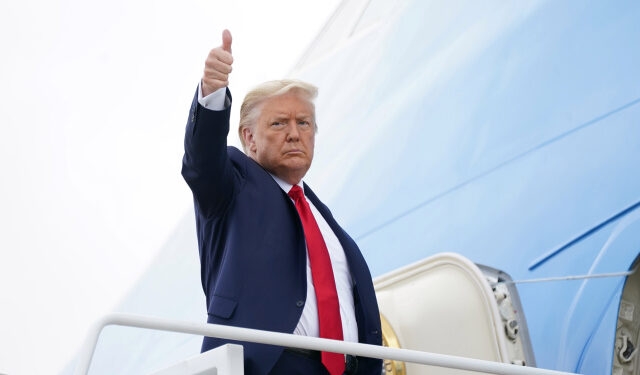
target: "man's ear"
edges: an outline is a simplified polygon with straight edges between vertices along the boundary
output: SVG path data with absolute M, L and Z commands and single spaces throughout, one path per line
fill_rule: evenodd
M 246 145 L 249 152 L 255 152 L 256 150 L 255 140 L 254 139 L 252 129 L 249 127 L 244 127 L 242 130 L 242 134 L 244 141 L 245 145 Z

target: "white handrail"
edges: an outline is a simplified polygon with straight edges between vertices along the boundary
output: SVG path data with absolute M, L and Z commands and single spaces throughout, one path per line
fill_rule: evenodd
M 312 350 L 325 351 L 375 358 L 393 360 L 457 369 L 504 375 L 577 375 L 572 373 L 513 365 L 509 364 L 405 349 L 390 348 L 375 345 L 355 343 L 319 338 L 221 325 L 189 322 L 131 314 L 113 313 L 104 317 L 95 324 L 89 333 L 81 351 L 74 375 L 87 375 L 99 336 L 103 328 L 109 325 L 118 325 L 192 334 L 240 341 L 300 348 Z

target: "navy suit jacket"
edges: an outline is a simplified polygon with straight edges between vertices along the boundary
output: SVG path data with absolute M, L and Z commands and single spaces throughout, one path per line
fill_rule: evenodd
M 223 111 L 212 111 L 200 106 L 195 93 L 186 129 L 182 174 L 192 191 L 194 198 L 198 244 L 200 253 L 202 284 L 206 298 L 209 323 L 221 324 L 287 333 L 292 333 L 299 321 L 306 299 L 306 250 L 303 228 L 294 204 L 266 170 L 239 150 L 226 144 L 229 127 L 230 104 Z M 359 342 L 381 345 L 381 334 L 379 312 L 369 269 L 356 244 L 337 223 L 329 210 L 308 187 L 304 185 L 305 196 L 313 203 L 335 233 L 344 249 L 354 283 L 354 300 Z M 243 343 L 245 356 L 245 375 L 267 374 L 282 353 L 282 347 L 248 343 Z M 359 357 L 358 374 L 380 374 L 382 364 L 380 360 Z M 205 351 L 229 342 L 221 339 L 205 337 L 201 349 Z

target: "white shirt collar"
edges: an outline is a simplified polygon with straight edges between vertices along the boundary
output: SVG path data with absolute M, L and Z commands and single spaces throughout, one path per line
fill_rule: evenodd
M 281 179 L 273 174 L 269 173 L 272 177 L 277 183 L 284 191 L 287 195 L 293 186 L 293 185 Z M 303 181 L 301 179 L 297 185 L 304 191 Z

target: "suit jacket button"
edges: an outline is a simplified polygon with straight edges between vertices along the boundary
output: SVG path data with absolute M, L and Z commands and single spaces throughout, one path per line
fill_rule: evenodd
M 299 307 L 303 307 L 304 305 L 304 301 L 300 300 L 299 299 L 296 303 L 296 306 Z

